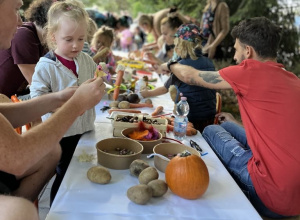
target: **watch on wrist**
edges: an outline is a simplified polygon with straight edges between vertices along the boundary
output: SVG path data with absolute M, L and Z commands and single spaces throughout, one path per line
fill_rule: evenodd
M 179 62 L 176 60 L 171 60 L 173 59 L 169 60 L 167 63 L 167 66 L 169 70 L 170 71 L 171 71 L 170 67 L 172 67 L 170 66 Z

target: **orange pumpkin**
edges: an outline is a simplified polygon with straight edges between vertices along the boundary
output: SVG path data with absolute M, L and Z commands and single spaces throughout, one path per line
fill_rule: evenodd
M 169 162 L 166 168 L 165 173 L 165 178 L 168 185 L 172 192 L 177 195 L 183 198 L 188 199 L 196 199 L 200 197 L 204 194 L 208 187 L 209 181 L 209 175 L 207 167 L 203 160 L 199 156 L 193 155 L 189 153 L 183 153 L 175 157 Z

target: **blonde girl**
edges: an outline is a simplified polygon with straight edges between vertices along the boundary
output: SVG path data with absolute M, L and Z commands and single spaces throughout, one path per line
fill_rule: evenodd
M 92 39 L 91 44 L 91 49 L 94 53 L 95 54 L 105 48 L 109 48 L 109 52 L 104 59 L 102 58 L 98 60 L 93 60 L 97 63 L 101 62 L 105 62 L 106 63 L 111 74 L 114 74 L 115 72 L 116 62 L 115 64 L 115 59 L 110 49 L 111 49 L 113 43 L 115 38 L 115 34 L 113 29 L 107 26 L 103 26 L 97 30 Z
M 190 111 L 188 115 L 188 120 L 193 123 L 195 128 L 201 132 L 203 131 L 204 127 L 214 122 L 214 118 L 216 111 L 216 92 L 212 90 L 198 86 L 189 85 L 179 80 L 175 75 L 171 74 L 170 78 L 168 80 L 163 87 L 159 87 L 154 90 L 147 91 L 147 90 L 141 92 L 141 95 L 145 98 L 150 96 L 154 96 L 164 94 L 168 91 L 171 85 L 174 85 L 177 90 L 177 94 L 175 100 L 173 100 L 176 104 L 179 100 L 179 94 L 182 93 L 186 97 L 190 107 Z M 215 69 L 213 63 L 206 57 L 202 56 L 201 49 L 201 44 L 202 40 L 201 29 L 194 24 L 182 24 L 178 29 L 175 35 L 174 42 L 175 46 L 174 50 L 180 58 L 177 60 L 181 64 L 191 66 L 199 70 L 213 71 Z
M 86 37 L 88 25 L 88 15 L 84 8 L 83 4 L 75 0 L 67 0 L 63 2 L 55 2 L 51 7 L 48 13 L 47 35 L 46 37 L 48 46 L 50 50 L 45 56 L 41 58 L 37 64 L 33 77 L 32 84 L 30 88 L 32 98 L 53 92 L 59 91 L 71 86 L 77 86 L 89 79 L 93 78 L 96 68 L 96 64 L 89 55 L 85 54 L 82 50 Z M 82 134 L 86 132 L 94 129 L 95 109 L 90 109 L 77 118 L 60 142 L 62 153 L 61 159 L 56 169 L 57 174 L 51 190 L 50 201 L 52 203 L 58 189 L 69 164 L 77 144 Z M 43 121 L 50 117 L 54 113 L 50 112 L 42 117 Z

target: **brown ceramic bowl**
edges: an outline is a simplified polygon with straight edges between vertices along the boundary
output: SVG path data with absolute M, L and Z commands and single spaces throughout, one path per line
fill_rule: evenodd
M 140 158 L 143 148 L 142 144 L 141 144 L 134 140 L 123 138 L 109 138 L 100 141 L 96 144 L 98 163 L 108 168 L 120 170 L 127 169 L 129 169 L 130 164 L 135 160 Z M 135 153 L 131 154 L 125 155 L 120 155 L 118 150 L 115 150 L 118 148 L 123 149 L 127 149 L 128 151 L 132 151 Z
M 162 142 L 162 135 L 159 131 L 159 139 L 151 141 L 142 141 L 136 140 L 143 145 L 144 149 L 142 153 L 143 154 L 149 154 L 153 153 L 153 150 L 154 146 Z M 122 133 L 122 136 L 131 140 L 134 140 L 130 138 L 129 139 L 129 134 L 130 134 L 134 131 L 138 129 L 136 128 L 127 128 L 123 130 L 122 129 L 121 135 Z
M 200 153 L 196 150 L 193 148 L 182 144 L 174 143 L 160 143 L 162 144 L 158 144 L 153 148 L 153 152 L 167 157 L 167 155 L 175 155 L 182 152 L 186 150 L 195 155 L 200 156 Z M 157 169 L 162 172 L 165 172 L 165 170 L 169 162 L 169 160 L 162 158 L 158 156 L 154 156 L 154 164 Z

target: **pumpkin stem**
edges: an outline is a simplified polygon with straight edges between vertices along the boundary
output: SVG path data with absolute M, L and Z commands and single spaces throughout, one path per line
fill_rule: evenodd
M 180 157 L 186 157 L 191 155 L 191 153 L 187 150 L 183 151 L 181 154 L 180 152 Z

